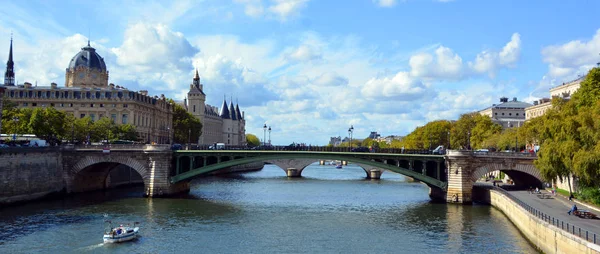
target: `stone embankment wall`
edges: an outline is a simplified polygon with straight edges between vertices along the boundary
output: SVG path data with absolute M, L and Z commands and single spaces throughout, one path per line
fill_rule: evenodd
M 500 210 L 513 222 L 525 236 L 525 237 L 544 253 L 578 253 L 585 254 L 600 253 L 600 246 L 587 241 L 563 230 L 532 215 L 522 207 L 500 192 L 495 190 L 491 190 L 480 188 L 474 188 L 474 199 L 488 203 Z
M 65 188 L 63 177 L 62 162 L 61 151 L 50 148 L 5 148 L 0 150 L 0 205 L 31 200 L 43 197 L 50 194 L 62 192 Z

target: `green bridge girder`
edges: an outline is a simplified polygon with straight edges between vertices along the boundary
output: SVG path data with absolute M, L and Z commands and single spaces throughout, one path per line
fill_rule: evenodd
M 228 167 L 255 162 L 282 159 L 304 159 L 327 160 L 336 160 L 352 162 L 388 170 L 410 177 L 425 183 L 430 186 L 434 186 L 446 191 L 447 186 L 447 182 L 420 173 L 412 170 L 380 162 L 373 160 L 419 161 L 434 161 L 438 163 L 444 163 L 444 156 L 438 155 L 400 154 L 372 153 L 342 152 L 293 151 L 263 151 L 241 150 L 179 150 L 174 152 L 176 162 L 174 166 L 176 174 L 171 177 L 171 182 L 174 183 L 187 180 L 197 176 L 206 174 Z M 177 174 L 177 172 L 181 172 L 179 162 L 181 157 L 190 157 L 194 158 L 199 156 L 202 157 L 228 157 L 229 160 L 192 169 L 191 162 L 189 171 Z M 437 175 L 441 176 L 443 169 L 437 167 Z

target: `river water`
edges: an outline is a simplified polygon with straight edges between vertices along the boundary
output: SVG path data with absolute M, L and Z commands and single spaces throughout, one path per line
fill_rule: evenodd
M 76 195 L 60 200 L 45 201 L 0 209 L 0 253 L 112 253 L 116 252 L 155 253 L 538 253 L 501 212 L 489 206 L 480 205 L 466 206 L 430 203 L 428 188 L 422 184 L 408 181 L 400 175 L 385 171 L 381 180 L 364 180 L 366 174 L 362 169 L 352 165 L 339 169 L 329 166 L 311 165 L 302 172 L 303 178 L 288 179 L 282 169 L 269 164 L 261 171 L 225 177 L 214 176 L 193 180 L 189 195 L 172 199 L 142 199 L 143 187 L 135 187 Z M 102 235 L 106 220 L 123 223 L 141 222 L 141 236 L 133 242 L 117 244 L 102 244 Z

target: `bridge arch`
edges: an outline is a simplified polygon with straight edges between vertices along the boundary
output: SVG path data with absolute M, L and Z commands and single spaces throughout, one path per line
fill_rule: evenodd
M 209 162 L 204 167 L 192 169 L 190 171 L 178 174 L 171 177 L 171 182 L 176 183 L 181 181 L 185 181 L 198 175 L 208 174 L 223 168 L 255 162 L 260 162 L 280 160 L 294 160 L 302 163 L 295 167 L 286 165 L 280 165 L 284 170 L 288 168 L 295 168 L 300 171 L 307 165 L 322 159 L 346 161 L 354 163 L 365 165 L 371 168 L 378 168 L 395 172 L 412 178 L 420 181 L 431 187 L 435 187 L 444 191 L 447 187 L 447 183 L 423 173 L 421 169 L 425 166 L 426 163 L 419 163 L 421 168 L 404 168 L 398 165 L 401 160 L 416 161 L 432 161 L 436 159 L 430 156 L 422 156 L 416 155 L 409 158 L 397 158 L 398 163 L 386 163 L 385 159 L 380 162 L 375 161 L 376 158 L 369 158 L 369 155 L 359 154 L 327 153 L 318 154 L 298 153 L 289 152 L 291 153 L 256 154 L 238 159 L 233 156 L 230 160 L 226 161 L 221 160 L 219 163 L 209 165 Z M 188 156 L 186 152 L 182 152 L 178 157 Z M 438 161 L 441 163 L 441 155 Z M 390 155 L 392 157 L 398 155 Z
M 471 175 L 471 181 L 475 182 L 485 175 L 491 172 L 498 171 L 503 172 L 509 176 L 515 182 L 515 186 L 530 187 L 541 187 L 545 179 L 541 176 L 541 172 L 532 164 L 503 163 L 501 162 L 493 163 L 489 162 L 484 164 L 478 165 Z
M 93 190 L 104 189 L 110 172 L 114 168 L 119 165 L 125 165 L 132 169 L 140 175 L 144 182 L 144 186 L 148 186 L 148 172 L 149 172 L 147 164 L 128 156 L 110 156 L 102 155 L 100 156 L 87 156 L 81 159 L 74 164 L 72 166 L 67 177 L 71 179 L 68 183 L 67 190 L 69 192 L 79 192 Z

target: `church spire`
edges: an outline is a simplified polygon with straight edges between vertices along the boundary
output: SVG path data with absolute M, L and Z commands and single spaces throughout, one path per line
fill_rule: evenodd
M 193 84 L 197 89 L 202 90 L 200 82 L 200 78 L 198 72 L 198 71 L 196 68 L 195 74 L 193 80 Z
M 12 44 L 13 40 L 12 37 L 12 33 L 11 35 L 11 39 L 9 53 L 9 57 L 7 63 L 5 74 L 4 83 L 5 86 L 13 86 L 15 85 L 14 81 L 15 81 L 14 69 L 13 54 Z

